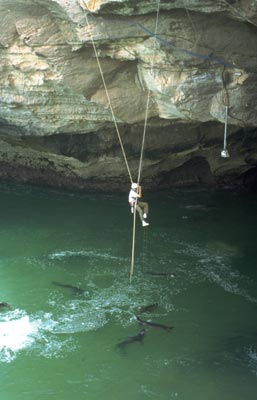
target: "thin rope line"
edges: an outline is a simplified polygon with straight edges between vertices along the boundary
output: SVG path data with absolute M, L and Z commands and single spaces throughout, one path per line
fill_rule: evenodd
M 96 48 L 94 40 L 89 23 L 85 10 L 84 13 L 89 30 L 92 43 L 98 66 L 100 72 L 106 95 L 112 115 L 114 123 L 118 136 L 122 151 L 123 155 L 127 168 L 131 183 L 133 182 L 131 173 L 128 165 L 126 156 L 120 134 L 112 106 L 107 87 L 104 76 L 99 59 Z M 150 96 L 150 89 L 148 89 L 148 94 L 147 96 L 146 109 L 142 141 L 140 159 L 138 173 L 138 178 L 137 182 L 139 183 L 141 175 L 143 155 L 145 140 L 147 124 L 149 110 Z M 136 216 L 137 198 L 136 200 L 134 210 L 133 226 L 132 249 L 131 265 L 130 274 L 130 282 L 131 284 L 134 268 L 135 243 L 136 229 Z M 158 25 L 160 5 L 160 0 L 158 0 L 157 7 L 154 36 L 157 44 L 157 39 L 156 37 Z M 151 73 L 153 73 L 153 61 L 151 64 Z M 90 12 L 86 4 L 87 11 Z
M 132 250 L 131 261 L 130 278 L 130 283 L 132 282 L 132 278 L 134 270 L 134 262 L 135 250 L 135 246 L 136 226 L 136 216 L 137 198 L 134 207 L 133 223 L 133 227 L 132 244 Z
M 134 26 L 139 29 L 143 31 L 148 35 L 151 37 L 155 37 L 157 41 L 166 46 L 183 53 L 187 54 L 192 57 L 200 58 L 205 60 L 214 61 L 218 64 L 220 64 L 231 68 L 235 68 L 235 66 L 229 63 L 227 63 L 220 59 L 216 57 L 203 54 L 195 52 L 178 47 L 174 44 L 164 39 L 162 39 L 162 37 L 158 35 L 155 36 L 153 32 L 141 24 L 139 23 L 123 19 L 122 22 L 127 24 L 130 26 Z M 117 19 L 110 19 L 100 17 L 103 22 L 116 23 L 122 20 Z M 93 15 L 93 14 L 89 12 L 90 17 L 96 19 Z
M 122 152 L 127 169 L 128 173 L 131 183 L 133 182 L 132 176 L 130 171 L 122 141 L 121 137 L 116 120 L 111 102 L 104 76 L 99 59 L 96 48 L 94 40 L 89 23 L 86 12 L 84 12 L 84 13 L 89 30 L 92 43 L 97 62 L 100 73 L 105 91 L 111 112 L 113 120 L 116 130 L 119 140 Z
M 238 15 L 245 21 L 246 21 L 251 24 L 255 26 L 256 28 L 257 26 L 257 24 L 253 21 L 248 18 L 243 11 L 244 10 L 240 10 L 243 12 L 240 12 L 236 7 L 231 4 L 226 0 L 222 0 L 224 3 L 234 10 L 235 10 Z
M 224 139 L 223 150 L 226 151 L 227 149 L 227 131 L 228 115 L 228 108 L 229 108 L 227 104 L 225 107 L 225 118 L 224 133 Z
M 142 269 L 144 273 L 146 263 L 147 261 L 148 244 L 148 231 L 149 230 L 145 229 L 143 231 L 143 251 L 142 268 Z
M 145 116 L 143 133 L 140 158 L 138 173 L 138 177 L 137 181 L 138 183 L 140 182 L 142 167 L 143 154 L 145 141 L 146 132 L 148 116 L 149 109 L 150 95 L 151 93 L 149 88 L 147 97 L 146 108 Z M 136 200 L 134 210 L 133 232 L 132 247 L 131 267 L 130 272 L 130 283 L 131 283 L 134 270 L 134 258 L 135 250 L 136 220 L 136 214 L 137 198 Z M 155 24 L 155 31 L 154 36 L 156 36 L 158 27 L 159 14 L 160 6 L 160 0 L 158 0 L 157 7 L 156 19 Z M 153 71 L 153 62 L 152 60 L 151 67 L 151 74 Z
M 144 122 L 143 135 L 141 149 L 140 159 L 138 173 L 138 177 L 137 181 L 138 183 L 140 182 L 141 174 L 142 169 L 143 155 L 145 140 L 147 124 L 148 119 L 149 109 L 150 100 L 151 92 L 149 88 L 148 91 L 146 106 L 145 118 Z M 156 18 L 155 25 L 154 36 L 157 44 L 156 36 L 158 28 L 159 15 L 160 7 L 160 0 L 158 0 L 157 7 Z M 151 73 L 153 73 L 153 60 L 151 63 Z

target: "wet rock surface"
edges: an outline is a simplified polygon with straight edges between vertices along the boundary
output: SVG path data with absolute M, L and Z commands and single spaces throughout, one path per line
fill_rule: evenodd
M 115 117 L 133 179 L 137 177 L 148 95 L 149 99 L 142 174 L 142 182 L 145 188 L 154 190 L 173 186 L 200 185 L 222 186 L 237 185 L 256 187 L 257 140 L 256 86 L 257 44 L 257 4 L 252 0 L 230 1 L 187 0 L 160 1 L 158 10 L 158 1 L 109 0 L 18 0 L 14 1 L 0 0 L 0 35 L 0 178 L 32 183 L 84 190 L 126 190 L 130 182 L 113 119 Z M 227 144 L 230 158 L 222 158 L 226 105 L 228 109 Z M 104 88 L 92 43 L 92 36 L 108 91 L 113 113 Z

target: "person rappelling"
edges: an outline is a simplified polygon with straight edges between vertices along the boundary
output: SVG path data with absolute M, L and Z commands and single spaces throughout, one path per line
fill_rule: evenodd
M 149 212 L 149 206 L 147 202 L 139 201 L 137 200 L 142 197 L 142 188 L 139 184 L 135 183 L 131 183 L 131 189 L 130 189 L 128 201 L 131 207 L 131 212 L 134 213 L 134 208 L 136 205 L 136 209 L 140 217 L 142 224 L 143 228 L 149 225 L 149 223 L 144 219 L 146 219 Z
M 101 77 L 107 100 L 120 145 L 126 167 L 131 184 L 131 189 L 129 193 L 129 203 L 134 216 L 132 239 L 132 251 L 131 258 L 130 279 L 130 283 L 132 282 L 132 278 L 134 269 L 135 243 L 136 231 L 136 211 L 138 212 L 142 223 L 143 227 L 149 226 L 149 223 L 145 220 L 149 211 L 148 203 L 137 200 L 142 197 L 142 189 L 140 185 L 133 182 L 132 174 L 131 173 L 123 144 L 122 138 L 120 133 L 118 124 L 115 116 L 114 111 L 106 82 L 97 49 L 91 29 L 91 27 L 87 16 L 87 12 L 84 11 L 85 18 L 88 28 L 91 39 L 94 52 Z M 142 170 L 143 156 L 147 127 L 149 107 L 151 95 L 151 91 L 149 88 L 147 95 L 145 116 L 140 156 L 138 172 L 137 182 L 140 182 L 141 174 Z M 160 0 L 157 0 L 157 7 L 155 29 L 154 35 L 156 39 L 158 25 L 158 21 L 160 6 Z M 153 70 L 153 62 L 151 65 L 151 70 Z M 88 12 L 87 5 L 86 7 Z

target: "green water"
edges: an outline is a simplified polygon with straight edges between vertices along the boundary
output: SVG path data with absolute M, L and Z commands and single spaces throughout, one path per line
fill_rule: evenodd
M 131 285 L 129 280 L 132 228 L 132 217 L 127 202 L 127 195 L 80 195 L 6 185 L 0 185 L 0 301 L 11 303 L 12 309 L 0 312 L 0 400 L 86 399 L 125 400 L 163 399 L 192 400 L 255 400 L 257 396 L 257 299 L 256 236 L 257 230 L 256 197 L 228 192 L 194 191 L 171 191 L 148 195 L 151 211 L 149 228 L 142 228 L 138 222 L 136 239 L 135 272 Z M 143 343 L 137 342 L 127 345 L 123 351 L 115 346 L 127 337 L 137 334 L 142 328 L 135 319 L 137 307 L 158 302 L 158 307 L 150 313 L 141 314 L 142 319 L 175 327 L 171 332 L 147 326 Z M 74 292 L 71 288 L 56 286 L 53 281 L 78 287 L 85 290 L 82 294 Z M 170 272 L 176 273 L 175 278 L 150 275 L 149 272 Z

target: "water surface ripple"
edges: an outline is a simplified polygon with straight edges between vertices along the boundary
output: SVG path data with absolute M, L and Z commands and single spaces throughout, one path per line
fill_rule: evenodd
M 0 342 L 1 400 L 25 400 L 53 398 L 65 400 L 70 398 L 94 400 L 104 396 L 105 400 L 121 399 L 242 400 L 255 400 L 257 391 L 257 367 L 256 318 L 257 304 L 256 235 L 257 231 L 256 200 L 253 196 L 226 191 L 170 191 L 147 195 L 150 205 L 149 227 L 143 229 L 138 222 L 136 234 L 135 269 L 133 280 L 129 283 L 131 252 L 132 219 L 126 195 L 96 194 L 85 195 L 4 184 L 0 186 L 1 217 L 0 238 L 0 301 L 11 305 L 0 309 Z M 157 303 L 150 311 L 139 315 L 139 307 Z M 143 321 L 161 326 L 140 325 L 136 318 L 138 314 Z M 144 328 L 145 332 L 143 340 L 138 340 L 138 334 Z M 175 327 L 170 332 L 163 329 L 163 325 Z

